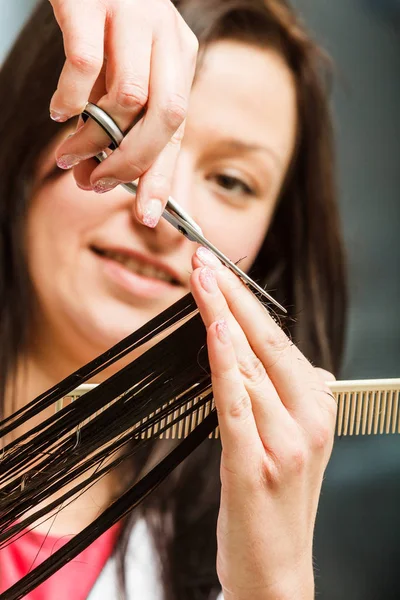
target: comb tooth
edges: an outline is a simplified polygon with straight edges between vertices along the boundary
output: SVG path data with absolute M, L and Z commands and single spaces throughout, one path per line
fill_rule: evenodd
M 191 423 L 187 415 L 183 420 L 182 423 L 183 424 L 182 429 L 182 437 L 185 438 L 187 437 L 188 433 L 188 423 Z M 188 402 L 183 405 L 182 415 L 183 414 L 188 410 L 190 403 L 191 402 Z
M 374 392 L 375 401 L 374 406 L 374 416 L 373 433 L 376 435 L 378 432 L 379 423 L 380 419 L 380 408 L 381 396 L 379 392 Z
M 166 439 L 172 439 L 172 431 L 173 427 L 168 427 L 167 431 L 166 432 Z M 167 417 L 167 424 L 170 424 L 173 420 L 173 414 L 174 414 L 172 410 L 171 409 Z M 169 404 L 170 404 L 170 408 L 174 403 L 174 400 L 171 400 Z
M 166 418 L 164 417 L 160 420 L 159 425 L 160 430 L 163 430 L 166 424 Z M 163 439 L 165 435 L 165 433 L 161 433 L 159 436 L 159 439 Z M 161 408 L 161 410 L 165 410 L 166 406 L 167 405 L 163 405 Z
M 154 435 L 158 432 L 160 427 L 159 424 L 158 420 L 157 420 L 152 427 L 153 435 Z M 154 414 L 156 415 L 160 413 L 161 412 L 161 408 L 158 408 L 155 412 Z
M 394 428 L 394 433 L 400 433 L 400 412 L 399 408 L 400 392 L 399 390 L 396 390 L 395 394 L 394 403 L 395 408 L 394 423 L 393 422 Z
M 343 429 L 344 406 L 343 396 L 342 392 L 338 392 L 337 395 L 338 410 L 337 421 L 337 435 L 340 436 L 342 435 Z
M 167 435 L 167 439 L 172 440 L 174 439 L 175 427 L 173 424 L 172 426 L 168 428 Z M 170 421 L 171 423 L 174 419 L 175 413 L 175 409 L 171 411 Z
M 360 434 L 362 420 L 363 398 L 363 393 L 355 392 L 357 406 L 356 419 L 356 427 L 355 434 L 358 435 Z
M 385 433 L 388 434 L 390 433 L 392 417 L 393 401 L 393 390 L 391 390 L 388 394 L 387 412 L 386 417 L 386 422 Z
M 178 422 L 175 422 L 172 428 L 171 433 L 171 439 L 176 439 L 178 434 Z M 176 408 L 173 413 L 173 420 L 175 420 L 178 418 L 179 414 L 179 408 Z
M 171 438 L 173 439 L 177 439 L 178 435 L 178 430 L 179 422 L 175 422 L 171 432 Z M 179 415 L 179 408 L 176 408 L 174 411 L 173 416 L 174 420 L 178 419 Z
M 64 399 L 64 398 L 58 399 L 55 405 L 55 413 L 59 412 L 63 407 Z
M 348 435 L 353 435 L 354 433 L 355 420 L 356 410 L 356 406 L 357 396 L 354 392 L 350 392 L 349 394 L 350 414 L 350 418 Z
M 213 399 L 210 399 L 207 404 L 208 408 L 208 414 L 210 414 L 212 410 L 213 404 Z M 215 433 L 211 432 L 208 437 L 209 439 L 213 439 Z
M 192 432 L 196 426 L 197 424 L 197 408 L 195 408 L 192 413 L 190 417 L 190 432 Z M 197 401 L 195 398 L 193 401 L 193 406 L 196 406 L 197 402 Z
M 192 431 L 198 424 L 198 406 L 197 406 L 193 413 L 192 418 Z M 195 399 L 195 403 L 196 405 L 198 404 L 198 398 Z
M 156 434 L 158 430 L 158 422 L 156 419 L 154 422 L 150 427 L 151 434 L 150 437 L 154 437 Z M 156 417 L 160 411 L 160 410 L 158 407 L 153 413 L 153 417 Z
M 373 420 L 374 416 L 375 402 L 375 394 L 376 393 L 372 392 L 369 395 L 369 407 L 368 422 L 368 426 L 367 433 L 368 435 L 372 434 Z
M 349 418 L 350 408 L 350 403 L 347 392 L 344 392 L 343 397 L 344 405 L 344 422 L 343 435 L 347 435 L 348 433 Z
M 381 398 L 380 413 L 380 424 L 379 433 L 383 435 L 385 428 L 386 413 L 387 405 L 387 392 L 386 390 L 384 391 L 380 391 L 379 394 Z
M 214 433 L 214 439 L 219 439 L 220 433 L 219 426 L 217 426 L 213 433 Z M 213 398 L 212 400 L 212 408 L 214 411 L 215 407 L 215 402 Z
M 168 425 L 167 429 L 165 433 L 165 438 L 167 439 L 171 439 L 171 425 L 170 425 L 173 419 L 173 411 L 170 409 L 173 407 L 173 403 L 174 401 L 173 400 L 169 402 L 169 412 L 167 416 L 167 425 Z
M 367 431 L 367 423 L 369 407 L 369 398 L 370 394 L 368 392 L 362 394 L 363 398 L 362 423 L 361 431 L 362 435 L 365 435 Z
M 199 422 L 202 422 L 204 419 L 204 406 L 202 403 L 198 410 L 198 418 Z
M 147 420 L 147 416 L 142 419 L 141 419 L 140 423 L 142 427 L 144 426 L 148 419 Z M 141 439 L 146 439 L 146 430 L 142 428 Z
M 177 435 L 178 439 L 182 439 L 183 430 L 184 428 L 184 423 L 182 419 L 180 419 L 178 423 L 178 428 Z M 181 405 L 179 409 L 179 416 L 181 417 L 184 411 L 184 407 Z
M 397 390 L 393 392 L 392 418 L 392 434 L 396 433 L 397 427 L 398 410 L 399 398 L 399 390 Z
M 188 435 L 193 429 L 193 423 L 194 415 L 194 411 L 193 411 L 189 414 L 188 419 Z M 193 398 L 190 402 L 190 408 L 193 408 L 195 405 L 196 404 L 194 399 Z

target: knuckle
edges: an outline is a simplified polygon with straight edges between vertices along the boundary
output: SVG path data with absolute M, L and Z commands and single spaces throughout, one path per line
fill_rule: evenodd
M 282 473 L 282 478 L 297 476 L 301 475 L 305 470 L 307 462 L 307 451 L 304 445 L 299 442 L 294 442 L 289 446 L 287 446 L 280 456 L 280 466 Z
M 307 462 L 307 451 L 303 446 L 299 445 L 294 445 L 290 450 L 286 459 L 287 469 L 288 467 L 289 472 L 295 475 L 299 475 L 303 473 L 305 469 Z
M 146 85 L 141 84 L 136 81 L 130 81 L 125 79 L 118 83 L 115 93 L 115 101 L 117 105 L 125 110 L 135 110 L 144 108 L 148 101 L 148 89 Z
M 86 50 L 80 49 L 72 52 L 68 57 L 68 59 L 72 66 L 81 73 L 90 75 L 98 73 L 101 69 L 102 65 L 102 61 L 100 57 L 93 52 L 90 52 L 90 50 Z
M 274 328 L 273 330 L 268 330 L 267 334 L 264 337 L 263 345 L 269 353 L 272 353 L 273 355 L 277 355 L 281 354 L 293 344 L 283 331 L 279 327 L 278 329 Z
M 143 164 L 138 156 L 132 156 L 128 154 L 128 156 L 125 156 L 123 167 L 124 172 L 126 172 L 126 177 L 129 179 L 134 180 L 141 176 L 147 169 L 147 165 Z M 118 174 L 116 171 L 116 177 Z
M 322 423 L 313 427 L 310 438 L 310 443 L 312 451 L 322 453 L 329 448 L 330 448 L 333 442 L 334 432 L 334 427 Z
M 92 137 L 87 136 L 84 143 L 85 149 L 85 153 L 89 156 L 93 156 L 97 154 L 106 148 L 109 142 L 108 138 L 102 137 Z
M 118 158 L 118 170 L 124 173 L 124 177 L 128 178 L 129 180 L 133 181 L 145 173 L 149 167 L 148 160 L 142 152 L 138 152 L 137 148 L 133 147 L 127 135 L 123 140 L 119 148 L 112 153 Z M 119 175 L 116 171 L 115 176 Z
M 187 108 L 187 100 L 182 95 L 176 94 L 168 99 L 161 108 L 161 112 L 163 119 L 167 126 L 168 130 L 176 131 L 181 124 L 184 120 L 186 116 Z
M 270 452 L 272 459 L 264 471 L 264 479 L 269 487 L 276 490 L 286 484 L 288 480 L 302 476 L 306 470 L 308 462 L 308 451 L 305 445 L 300 440 L 290 443 L 286 443 L 284 448 L 275 451 L 274 453 Z
M 263 364 L 257 356 L 252 352 L 248 352 L 246 355 L 240 356 L 238 360 L 239 368 L 242 374 L 252 385 L 257 386 L 263 383 L 265 379 L 266 375 L 266 371 Z
M 251 401 L 249 397 L 246 393 L 241 393 L 238 397 L 234 399 L 229 402 L 227 407 L 223 411 L 221 408 L 217 409 L 220 415 L 224 417 L 226 416 L 230 417 L 234 419 L 245 419 L 250 416 L 251 412 L 252 412 Z

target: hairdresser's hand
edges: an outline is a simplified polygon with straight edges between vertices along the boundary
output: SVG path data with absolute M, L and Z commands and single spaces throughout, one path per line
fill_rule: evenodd
M 78 123 L 79 132 L 65 141 L 57 151 L 58 164 L 62 168 L 74 167 L 74 174 L 78 184 L 85 189 L 93 189 L 100 193 L 110 190 L 120 182 L 129 182 L 141 177 L 135 208 L 139 220 L 152 227 L 157 223 L 168 197 L 175 164 L 183 135 L 188 99 L 194 75 L 198 45 L 196 37 L 183 20 L 170 0 L 50 0 L 63 34 L 66 60 L 57 89 L 51 101 L 51 113 L 54 120 L 62 122 L 81 113 L 88 100 L 97 104 L 112 116 L 124 132 L 133 127 L 119 148 L 97 168 L 93 160 L 86 160 L 108 147 L 110 140 L 95 123 L 89 121 L 80 129 L 82 121 Z M 145 116 L 134 124 L 144 108 Z
M 199 249 L 193 259 L 192 291 L 207 329 L 207 340 L 214 395 L 218 413 L 222 447 L 221 472 L 222 492 L 217 534 L 218 542 L 217 569 L 225 600 L 312 600 L 314 596 L 312 553 L 313 529 L 323 476 L 332 448 L 337 405 L 325 382 L 331 375 L 312 366 L 272 319 L 267 311 L 236 277 L 206 250 Z

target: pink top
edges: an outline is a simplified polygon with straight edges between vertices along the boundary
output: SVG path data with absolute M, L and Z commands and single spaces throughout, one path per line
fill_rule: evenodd
M 117 524 L 101 536 L 90 546 L 30 593 L 23 597 L 27 600 L 72 600 L 86 600 L 94 584 L 113 551 L 120 524 Z M 2 593 L 19 580 L 33 568 L 42 562 L 71 539 L 74 535 L 57 536 L 40 533 L 33 530 L 25 532 L 21 537 L 4 548 L 0 550 L 0 593 Z

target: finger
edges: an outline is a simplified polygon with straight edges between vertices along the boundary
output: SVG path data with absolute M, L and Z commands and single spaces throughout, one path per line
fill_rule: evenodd
M 90 176 L 93 171 L 97 166 L 97 162 L 93 158 L 89 158 L 91 159 L 79 163 L 74 169 L 74 176 L 77 186 L 81 189 L 85 191 L 93 191 L 92 187 L 90 183 Z
M 304 356 L 269 315 L 268 311 L 234 274 L 228 269 L 222 265 L 215 268 L 218 284 L 233 315 L 241 326 L 255 353 L 259 357 L 284 405 L 291 411 L 313 412 L 313 403 L 309 401 L 317 386 L 324 387 L 314 369 Z M 203 250 L 197 257 L 203 262 L 208 252 Z
M 122 131 L 126 131 L 140 114 L 147 102 L 149 90 L 150 62 L 152 43 L 152 35 L 149 27 L 141 27 L 137 30 L 132 30 L 131 23 L 138 22 L 132 7 L 128 13 L 118 12 L 114 18 L 110 29 L 109 42 L 113 49 L 107 62 L 107 71 L 105 75 L 104 87 L 108 89 L 108 93 L 91 100 L 111 116 Z M 69 164 L 76 165 L 80 161 L 96 155 L 109 146 L 111 141 L 108 135 L 92 119 L 88 119 L 85 125 L 72 137 L 57 149 L 57 158 L 61 168 Z M 94 190 L 101 193 L 107 190 L 103 182 Z M 114 183 L 109 189 L 118 185 L 117 177 L 113 177 Z
M 271 449 L 279 444 L 282 436 L 281 430 L 284 424 L 292 420 L 283 406 L 261 362 L 253 352 L 243 331 L 231 313 L 224 297 L 218 288 L 213 271 L 205 267 L 194 270 L 191 279 L 191 290 L 198 306 L 202 318 L 207 328 L 217 321 L 223 320 L 229 327 L 231 341 L 234 349 L 238 368 L 241 375 L 244 387 L 250 398 L 257 430 L 265 448 Z M 276 428 L 279 421 L 280 426 Z
M 92 185 L 104 178 L 114 178 L 121 181 L 128 182 L 140 177 L 147 171 L 181 125 L 185 119 L 189 93 L 194 70 L 194 64 L 188 75 L 187 56 L 182 67 L 182 56 L 176 37 L 164 34 L 162 38 L 154 41 L 151 63 L 150 88 L 151 92 L 149 96 L 148 108 L 145 115 L 125 137 L 122 143 L 109 159 L 100 165 L 92 175 Z M 161 199 L 161 209 L 157 215 L 153 214 L 153 222 L 158 220 L 166 202 L 165 193 Z M 170 172 L 160 174 L 163 179 L 170 180 L 172 176 Z M 140 213 L 144 215 L 147 211 L 142 202 Z M 180 144 L 179 132 L 174 143 Z
M 52 4 L 56 19 L 62 31 L 66 59 L 57 87 L 50 104 L 50 114 L 54 121 L 63 122 L 73 116 L 81 113 L 88 100 L 91 91 L 102 68 L 104 55 L 104 34 L 106 15 L 106 11 L 103 4 L 84 1 L 79 3 L 79 11 L 71 3 L 52 0 Z
M 222 320 L 214 323 L 208 328 L 207 340 L 214 398 L 217 411 L 225 464 L 229 472 L 247 478 L 251 467 L 254 466 L 254 457 L 264 452 L 257 430 L 252 410 L 251 401 L 243 383 L 243 380 L 237 365 L 235 353 L 231 340 L 227 323 Z
M 322 381 L 327 382 L 331 382 L 336 381 L 336 379 L 335 375 L 331 373 L 331 372 L 319 367 L 315 367 L 316 373 L 320 376 Z
M 148 171 L 140 178 L 134 210 L 135 215 L 139 221 L 150 227 L 155 227 L 163 211 L 168 199 L 172 185 L 172 180 L 184 133 L 185 122 L 183 122 L 166 145 Z
M 98 162 L 90 157 L 89 159 L 83 160 L 73 154 L 69 153 L 68 147 L 70 140 L 76 136 L 83 128 L 87 126 L 83 120 L 82 116 L 80 116 L 74 133 L 67 138 L 57 147 L 55 155 L 58 166 L 63 169 L 70 169 L 73 164 L 73 173 L 77 184 L 81 189 L 92 190 L 90 179 L 91 174 L 96 167 Z M 88 100 L 96 104 L 105 92 L 105 70 L 103 68 L 93 87 Z M 87 154 L 88 157 L 92 152 L 88 151 Z

